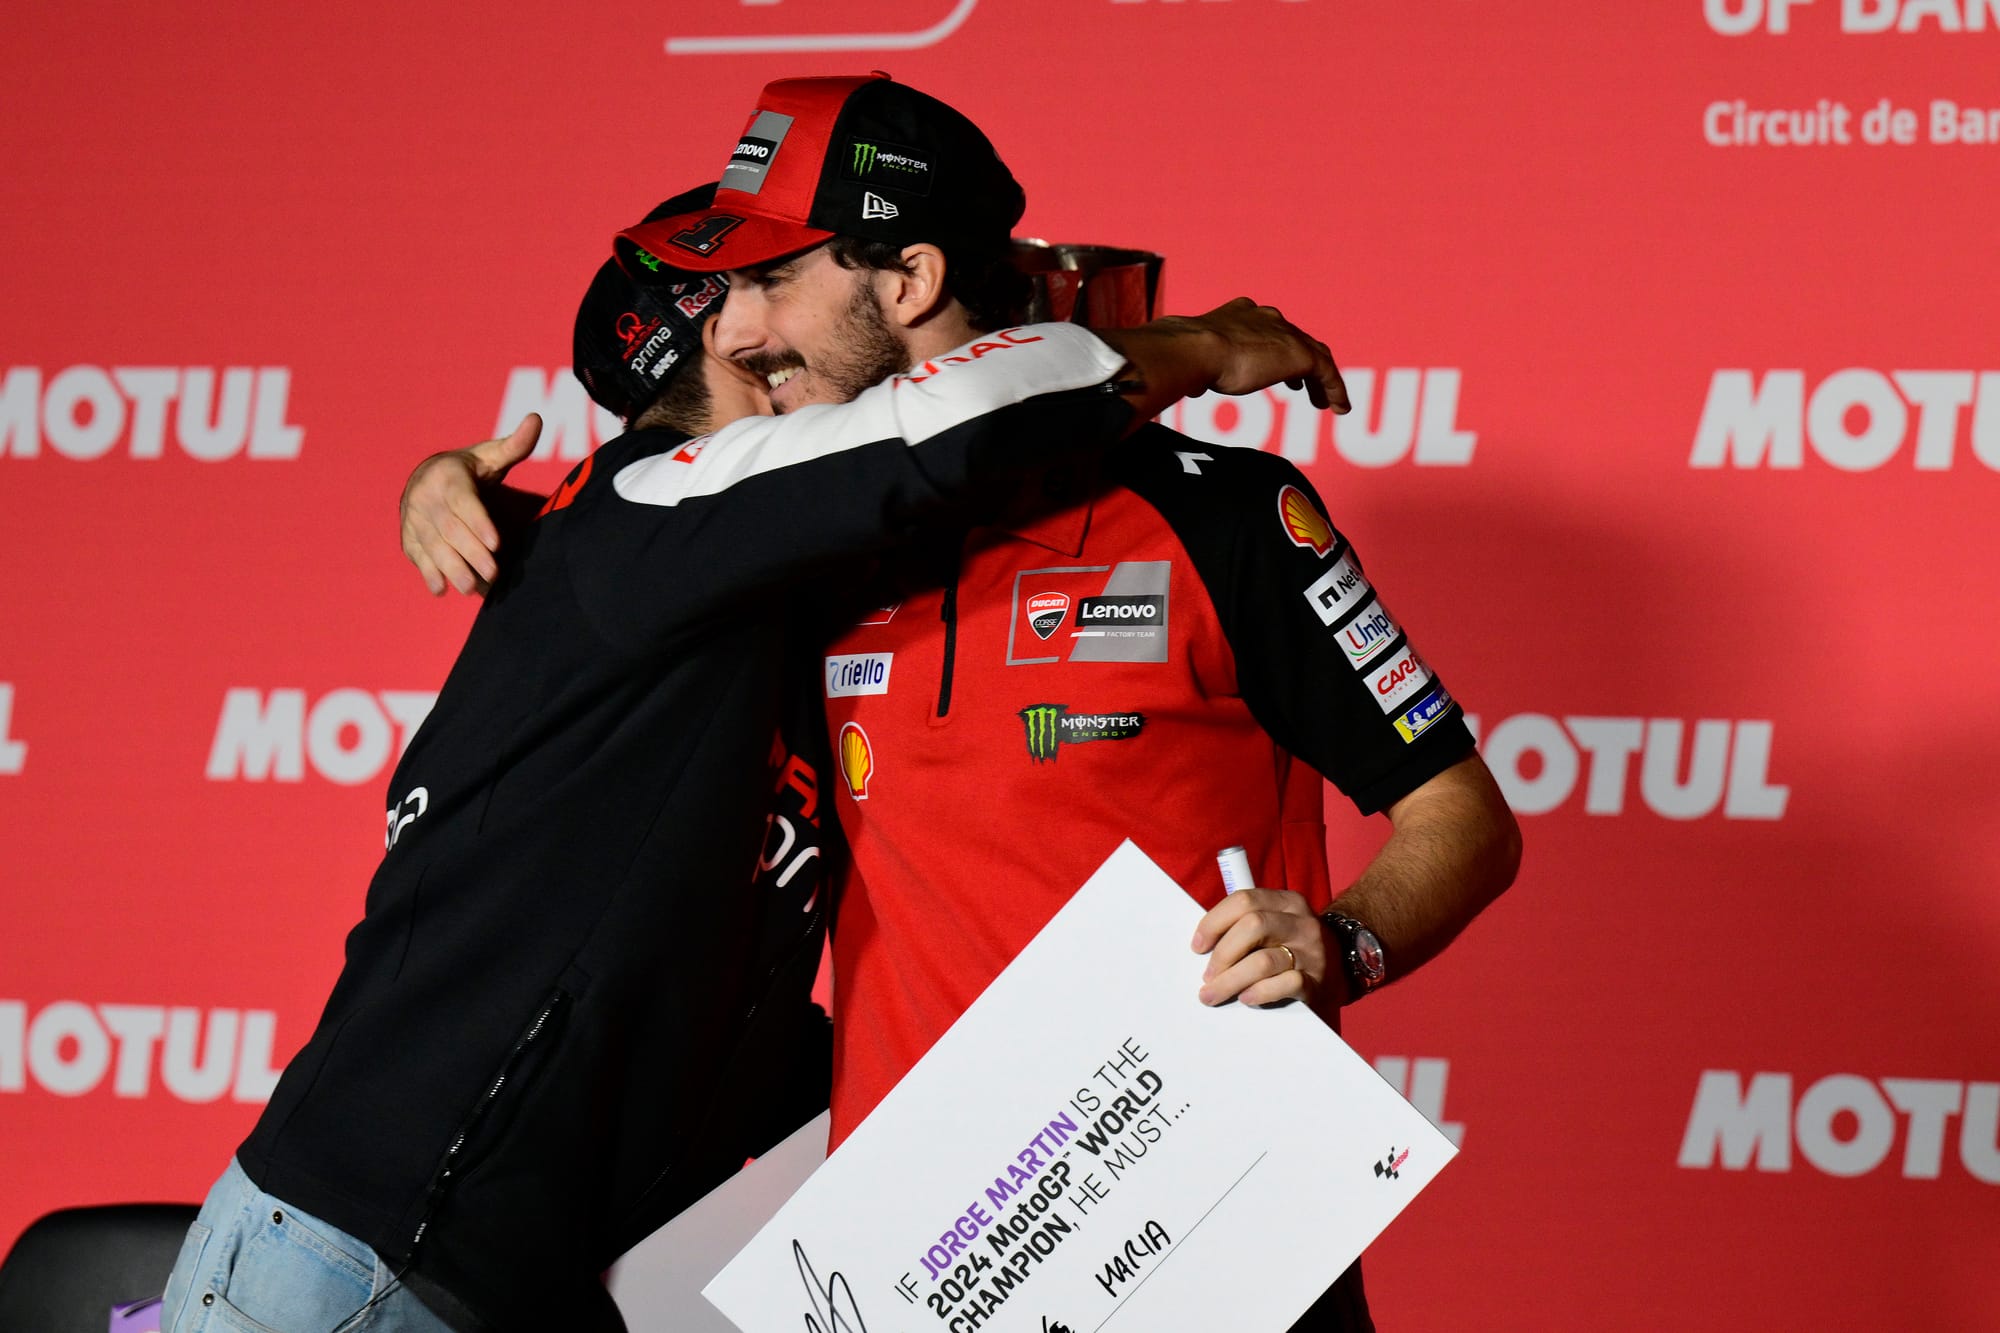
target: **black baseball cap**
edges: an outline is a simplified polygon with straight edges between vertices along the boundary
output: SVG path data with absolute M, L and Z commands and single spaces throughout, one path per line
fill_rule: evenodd
M 573 371 L 596 403 L 624 419 L 634 417 L 656 398 L 674 371 L 702 353 L 701 328 L 727 291 L 727 279 L 720 274 L 691 272 L 670 267 L 639 251 L 631 258 L 643 280 L 627 273 L 615 259 L 607 261 L 596 273 L 579 306 L 573 336 Z M 679 215 L 708 206 L 717 188 L 711 183 L 666 200 L 646 216 L 648 221 Z
M 628 228 L 614 243 L 621 262 L 638 278 L 654 280 L 641 266 L 650 258 L 700 273 L 750 267 L 810 248 L 840 234 L 899 245 L 967 243 L 1003 247 L 1025 208 L 1025 194 L 982 131 L 960 112 L 877 71 L 869 75 L 778 80 L 766 85 L 740 137 L 709 206 Z

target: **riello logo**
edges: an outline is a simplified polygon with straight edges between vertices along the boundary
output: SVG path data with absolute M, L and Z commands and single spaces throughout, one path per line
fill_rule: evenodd
M 239 458 L 289 460 L 300 456 L 304 431 L 287 419 L 291 371 L 281 367 L 174 368 L 101 366 L 72 366 L 47 376 L 39 367 L 11 366 L 0 383 L 0 458 L 36 458 L 48 454 L 86 462 L 119 453 L 139 460 L 166 456 L 170 440 L 175 452 L 200 461 L 217 462 Z
M 1166 415 L 1167 423 L 1192 437 L 1222 446 L 1251 448 L 1277 453 L 1300 465 L 1313 464 L 1327 448 L 1350 465 L 1374 469 L 1408 461 L 1417 466 L 1469 466 L 1478 436 L 1457 423 L 1462 372 L 1455 368 L 1393 368 L 1381 373 L 1372 369 L 1343 369 L 1353 411 L 1337 417 L 1314 409 L 1305 391 L 1279 386 L 1245 396 L 1206 395 L 1184 401 Z
M 308 761 L 318 777 L 351 786 L 376 779 L 398 758 L 436 701 L 436 692 L 335 689 L 309 702 L 305 690 L 238 687 L 226 691 L 205 772 L 209 780 L 302 782 Z
M 207 1103 L 227 1096 L 236 1102 L 263 1103 L 269 1099 L 280 1070 L 272 1062 L 277 1016 L 269 1011 L 56 1001 L 34 1011 L 22 1000 L 0 1000 L 0 1095 L 36 1090 L 68 1098 L 99 1092 L 109 1079 L 112 1096 L 136 1099 L 156 1095 L 156 1087 L 182 1102 Z
M 1804 371 L 1793 369 L 1768 370 L 1726 369 L 1714 372 L 1689 457 L 1690 467 L 1793 470 L 1805 467 L 1809 456 L 1818 463 L 1842 471 L 1871 471 L 1896 462 L 1919 471 L 1950 470 L 1968 453 L 1989 469 L 2000 470 L 2000 372 L 1961 370 L 1879 370 L 1848 367 L 1810 384 Z
M 1791 1073 L 1758 1072 L 1747 1078 L 1731 1069 L 1702 1072 L 1677 1162 L 1683 1169 L 1744 1171 L 1754 1165 L 1759 1172 L 1784 1173 L 1794 1170 L 1794 1148 L 1808 1166 L 1831 1177 L 1859 1177 L 1884 1169 L 1891 1161 L 1901 1121 L 1903 1150 L 1895 1166 L 1905 1180 L 1936 1180 L 1944 1173 L 1952 1120 L 1956 1120 L 1957 1165 L 1979 1182 L 2000 1186 L 2000 1083 L 1832 1074 L 1798 1091 Z
M 1687 821 L 1720 813 L 1726 819 L 1775 820 L 1784 816 L 1790 788 L 1770 781 L 1774 728 L 1770 721 L 1750 720 L 1567 716 L 1522 713 L 1500 720 L 1480 740 L 1481 753 L 1514 811 L 1528 816 L 1549 813 L 1569 803 L 1582 788 L 1584 814 L 1612 816 L 1624 814 L 1630 801 L 1635 758 L 1639 802 L 1657 816 Z M 1482 732 L 1480 717 L 1468 714 L 1467 722 L 1477 738 Z

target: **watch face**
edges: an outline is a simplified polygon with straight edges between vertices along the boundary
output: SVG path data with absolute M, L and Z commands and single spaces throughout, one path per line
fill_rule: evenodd
M 1378 939 L 1371 930 L 1365 927 L 1355 932 L 1354 943 L 1357 959 L 1365 975 L 1373 982 L 1381 980 L 1387 971 L 1384 951 Z

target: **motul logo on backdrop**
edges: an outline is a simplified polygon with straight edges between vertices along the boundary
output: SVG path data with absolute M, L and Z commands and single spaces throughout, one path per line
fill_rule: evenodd
M 1207 395 L 1186 400 L 1166 415 L 1168 423 L 1191 437 L 1221 445 L 1271 451 L 1303 466 L 1316 462 L 1326 447 L 1347 463 L 1361 467 L 1383 467 L 1407 461 L 1419 466 L 1465 466 L 1471 463 L 1478 435 L 1459 426 L 1457 419 L 1462 372 L 1454 368 L 1395 368 L 1379 373 L 1372 369 L 1348 369 L 1341 372 L 1354 410 L 1337 418 L 1314 408 L 1305 392 L 1281 386 L 1244 396 Z
M 1526 712 L 1502 720 L 1480 741 L 1480 750 L 1513 810 L 1524 815 L 1548 814 L 1570 802 L 1581 786 L 1585 814 L 1615 816 L 1626 812 L 1632 792 L 1633 759 L 1637 758 L 1639 803 L 1658 816 L 1687 821 L 1720 813 L 1725 819 L 1781 819 L 1788 803 L 1789 787 L 1768 781 L 1774 731 L 1770 721 L 1702 719 L 1691 723 L 1679 719 L 1569 716 L 1561 718 Z M 1477 737 L 1481 731 L 1479 717 L 1468 714 L 1466 721 Z
M 1727 369 L 1714 372 L 1689 459 L 1691 468 L 1797 469 L 1805 465 L 1808 450 L 1821 463 L 1845 471 L 1871 471 L 1898 460 L 1917 470 L 1948 470 L 1962 461 L 1964 444 L 1983 466 L 2000 471 L 2000 372 L 1848 369 L 1833 372 L 1808 389 L 1804 371 Z
M 0 1000 L 0 1094 L 40 1091 L 68 1098 L 99 1092 L 108 1082 L 113 1096 L 138 1099 L 163 1093 L 184 1102 L 206 1103 L 228 1096 L 236 1102 L 265 1103 L 276 1085 L 279 1069 L 272 1061 L 276 1020 L 274 1012 L 57 1001 L 34 1012 L 21 1000 Z
M 1753 1163 L 1760 1172 L 1791 1172 L 1794 1147 L 1808 1166 L 1832 1177 L 1854 1177 L 1874 1173 L 1891 1161 L 1901 1122 L 1903 1149 L 1896 1167 L 1905 1179 L 1935 1180 L 1943 1174 L 1950 1121 L 1957 1119 L 1957 1163 L 1965 1172 L 1983 1183 L 2000 1185 L 2000 1083 L 1908 1078 L 1873 1079 L 1848 1073 L 1820 1078 L 1795 1099 L 1792 1074 L 1760 1072 L 1745 1080 L 1736 1070 L 1703 1071 L 1677 1161 L 1683 1169 L 1744 1171 Z
M 544 424 L 532 459 L 574 461 L 589 455 L 596 446 L 623 433 L 625 427 L 618 417 L 591 402 L 581 382 L 566 368 L 552 371 L 536 367 L 516 367 L 509 373 L 494 430 L 495 437 L 508 435 L 528 412 L 540 413 Z
M 335 689 L 309 704 L 304 690 L 239 687 L 226 691 L 205 774 L 210 781 L 302 781 L 308 761 L 317 776 L 345 786 L 376 780 L 400 756 L 436 701 L 436 692 Z
M 1372 1060 L 1373 1070 L 1400 1094 L 1455 1146 L 1463 1148 L 1465 1125 L 1445 1119 L 1444 1101 L 1449 1073 L 1449 1060 L 1441 1058 L 1411 1058 L 1403 1056 L 1379 1055 Z
M 1891 32 L 1908 33 L 1920 31 L 1959 32 L 2000 31 L 2000 0 L 1837 0 L 1838 30 L 1844 33 L 1870 34 Z M 1789 32 L 1794 18 L 1791 10 L 1812 7 L 1816 0 L 1701 0 L 1704 18 L 1713 31 L 1726 36 L 1740 36 L 1760 29 L 1781 34 Z M 1836 6 L 1833 0 L 1828 0 L 1819 11 L 1830 18 Z M 1826 20 L 1809 26 L 1825 26 Z
M 10 367 L 0 385 L 0 458 L 35 458 L 46 452 L 77 461 L 98 460 L 116 452 L 137 459 L 163 458 L 170 440 L 176 452 L 201 461 L 216 462 L 243 456 L 258 459 L 297 459 L 304 431 L 287 420 L 291 370 L 277 367 L 182 368 L 73 366 L 45 377 L 40 367 Z

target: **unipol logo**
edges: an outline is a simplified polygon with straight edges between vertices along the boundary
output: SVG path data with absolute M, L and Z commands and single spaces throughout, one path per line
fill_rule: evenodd
M 344 786 L 375 780 L 402 752 L 435 703 L 437 692 L 336 689 L 308 705 L 305 690 L 233 688 L 226 692 L 205 773 L 209 781 L 302 782 L 308 760 L 317 776 Z M 390 811 L 391 840 L 397 828 L 398 811 Z
M 666 39 L 666 50 L 669 55 L 693 55 L 892 50 L 914 50 L 935 46 L 953 34 L 973 12 L 979 0 L 950 0 L 949 8 L 939 12 L 945 0 L 907 0 L 892 7 L 899 15 L 907 13 L 906 20 L 887 30 L 806 33 L 784 30 L 788 25 L 772 24 L 769 30 L 723 36 L 677 36 Z M 745 9 L 775 6 L 777 0 L 741 0 Z
M 297 459 L 302 445 L 303 429 L 288 422 L 289 368 L 211 368 L 70 366 L 45 379 L 40 367 L 12 366 L 0 382 L 0 457 L 35 458 L 47 451 L 75 461 L 93 461 L 119 451 L 137 460 L 164 457 L 169 439 L 180 454 L 209 463 L 244 456 L 255 459 Z
M 1753 1162 L 1759 1172 L 1786 1173 L 1793 1169 L 1793 1149 L 1813 1168 L 1829 1176 L 1849 1178 L 1875 1173 L 1890 1161 L 1900 1118 L 1905 1130 L 1898 1170 L 1905 1180 L 1937 1180 L 1943 1175 L 1949 1123 L 1957 1118 L 1957 1164 L 1976 1181 L 2000 1186 L 2000 1083 L 1908 1078 L 1873 1079 L 1853 1074 L 1833 1074 L 1815 1081 L 1795 1098 L 1793 1075 L 1758 1071 L 1746 1080 L 1735 1070 L 1710 1070 L 1701 1074 L 1677 1163 L 1682 1169 L 1746 1171 Z
M 0 1000 L 0 1094 L 19 1094 L 32 1089 L 63 1097 L 80 1097 L 100 1090 L 108 1077 L 114 1097 L 139 1099 L 154 1095 L 155 1079 L 167 1095 L 184 1102 L 207 1103 L 227 1095 L 237 1103 L 267 1102 L 280 1072 L 272 1062 L 276 1015 L 268 1011 L 56 1001 L 34 1012 L 21 1000 Z
M 1807 448 L 1821 463 L 1845 471 L 1872 471 L 1905 454 L 1914 470 L 1948 470 L 1957 465 L 1963 444 L 1987 468 L 2000 470 L 2000 371 L 1892 370 L 1849 368 L 1831 373 L 1808 390 L 1805 372 L 1794 369 L 1769 370 L 1760 377 L 1746 368 L 1714 371 L 1689 459 L 1690 467 L 1795 470 L 1804 466 Z
M 1584 814 L 1613 816 L 1624 814 L 1630 794 L 1632 759 L 1639 758 L 1638 796 L 1646 808 L 1665 818 L 1688 821 L 1721 812 L 1726 819 L 1771 820 L 1784 816 L 1790 788 L 1768 781 L 1774 730 L 1771 721 L 1702 719 L 1690 725 L 1680 719 L 1567 716 L 1562 719 L 1526 712 L 1502 720 L 1481 741 L 1480 750 L 1514 812 L 1525 815 L 1547 814 L 1567 804 L 1582 785 Z M 1480 718 L 1467 714 L 1466 723 L 1479 738 Z
M 1302 466 L 1316 462 L 1325 448 L 1353 466 L 1375 468 L 1407 461 L 1417 466 L 1468 466 L 1477 444 L 1477 433 L 1460 427 L 1457 420 L 1462 373 L 1456 368 L 1395 368 L 1380 373 L 1372 369 L 1345 369 L 1342 374 L 1354 410 L 1337 418 L 1314 408 L 1306 392 L 1281 385 L 1244 396 L 1207 395 L 1183 401 L 1165 415 L 1166 423 L 1194 438 L 1219 445 L 1272 451 Z

